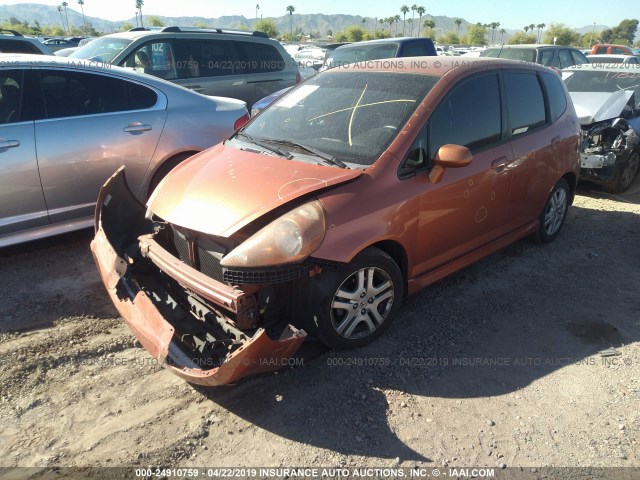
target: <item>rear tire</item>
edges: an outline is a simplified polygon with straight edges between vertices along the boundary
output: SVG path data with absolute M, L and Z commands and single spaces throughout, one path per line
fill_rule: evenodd
M 555 185 L 546 202 L 540 217 L 540 225 L 538 230 L 533 236 L 534 241 L 538 243 L 545 244 L 554 240 L 558 235 L 565 221 L 569 205 L 570 191 L 569 186 L 565 179 L 560 179 Z

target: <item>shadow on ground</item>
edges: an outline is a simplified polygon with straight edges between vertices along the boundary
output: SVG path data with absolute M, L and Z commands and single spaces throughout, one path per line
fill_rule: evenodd
M 640 300 L 636 287 L 640 282 L 640 214 L 602 211 L 573 207 L 561 236 L 552 245 L 540 246 L 524 240 L 465 269 L 424 290 L 406 301 L 398 317 L 385 336 L 367 347 L 347 352 L 326 352 L 321 348 L 311 351 L 303 366 L 285 370 L 276 375 L 246 380 L 234 387 L 197 390 L 206 398 L 263 429 L 286 438 L 346 454 L 421 461 L 430 461 L 400 441 L 392 429 L 388 420 L 399 406 L 395 401 L 391 406 L 382 390 L 405 392 L 416 396 L 463 399 L 498 396 L 512 393 L 570 364 L 600 361 L 600 351 L 640 340 Z

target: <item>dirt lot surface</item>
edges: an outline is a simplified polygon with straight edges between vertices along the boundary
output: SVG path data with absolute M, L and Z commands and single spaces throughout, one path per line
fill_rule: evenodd
M 348 352 L 324 351 L 313 344 L 306 344 L 296 367 L 288 367 L 275 374 L 244 380 L 235 386 L 206 390 L 195 388 L 156 365 L 119 318 L 99 280 L 88 246 L 92 232 L 83 232 L 0 251 L 0 466 L 285 466 L 523 466 L 640 466 L 640 180 L 622 196 L 605 195 L 595 187 L 582 186 L 559 239 L 545 247 L 524 240 L 442 281 L 406 301 L 397 319 L 385 336 L 368 347 Z

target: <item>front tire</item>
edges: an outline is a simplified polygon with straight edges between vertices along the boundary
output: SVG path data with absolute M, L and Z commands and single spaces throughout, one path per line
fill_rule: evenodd
M 570 191 L 568 183 L 564 179 L 560 179 L 554 187 L 546 203 L 540 218 L 540 225 L 538 230 L 533 237 L 536 242 L 543 244 L 553 241 L 558 235 L 565 221 L 569 205 Z
M 353 261 L 338 272 L 329 272 L 318 279 L 317 288 L 312 288 L 311 305 L 321 307 L 314 309 L 314 319 L 310 329 L 312 334 L 328 346 L 339 349 L 355 348 L 368 344 L 378 337 L 388 328 L 402 301 L 404 293 L 404 287 L 402 275 L 396 262 L 386 253 L 376 248 L 370 247 L 359 254 Z
M 624 163 L 616 166 L 616 169 L 613 180 L 604 184 L 603 186 L 606 191 L 610 193 L 616 193 L 614 194 L 622 193 L 630 187 L 640 170 L 640 152 L 634 151 Z

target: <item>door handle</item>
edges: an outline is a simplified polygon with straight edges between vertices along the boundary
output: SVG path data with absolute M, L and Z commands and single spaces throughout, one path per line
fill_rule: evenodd
M 145 124 L 143 124 L 139 122 L 135 122 L 131 123 L 122 129 L 124 130 L 122 131 L 135 134 L 136 133 L 141 133 L 145 131 L 149 131 L 153 129 L 152 128 L 151 125 Z
M 13 148 L 20 146 L 20 142 L 17 140 L 0 140 L 0 149 Z
M 498 173 L 501 173 L 505 168 L 508 164 L 509 162 L 506 156 L 502 156 L 504 157 L 500 157 L 497 159 L 493 160 L 490 167 Z
M 203 86 L 199 85 L 192 85 L 188 88 L 198 93 L 200 93 L 204 91 L 205 89 Z

